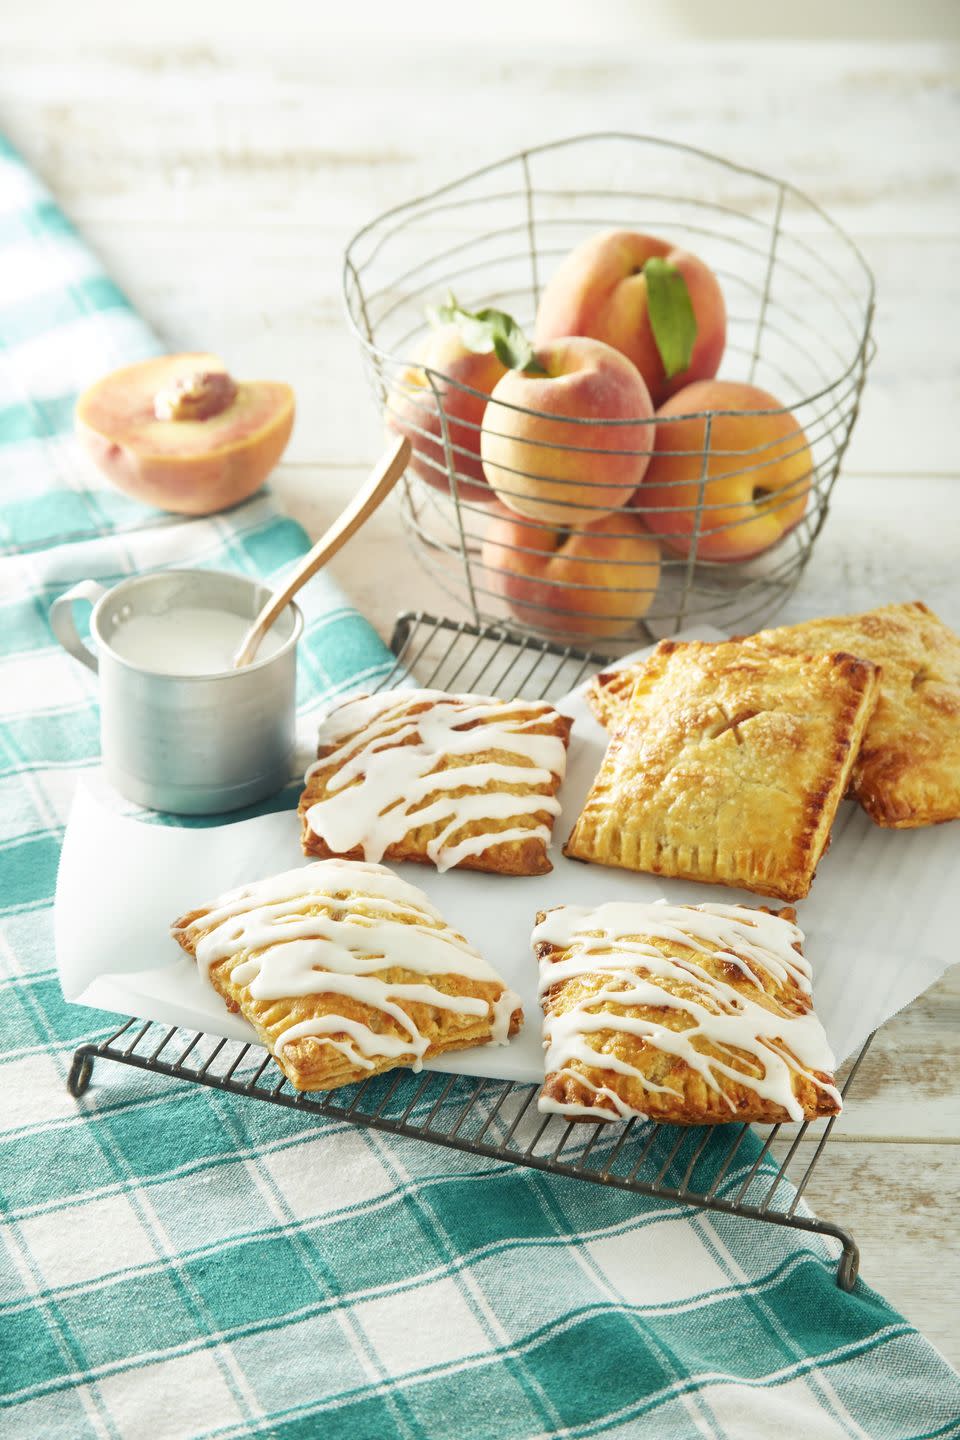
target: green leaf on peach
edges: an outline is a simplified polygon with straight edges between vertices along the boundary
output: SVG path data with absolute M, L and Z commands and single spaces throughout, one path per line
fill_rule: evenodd
M 690 367 L 697 331 L 696 320 L 687 284 L 677 267 L 660 257 L 651 257 L 645 263 L 642 272 L 646 280 L 648 312 L 652 331 L 668 380 Z
M 427 312 L 433 323 L 456 325 L 465 346 L 474 353 L 485 354 L 494 353 L 506 368 L 533 374 L 545 374 L 544 368 L 537 359 L 532 345 L 519 324 L 506 312 L 489 306 L 473 313 L 461 307 L 452 293 L 448 293 L 446 304 Z

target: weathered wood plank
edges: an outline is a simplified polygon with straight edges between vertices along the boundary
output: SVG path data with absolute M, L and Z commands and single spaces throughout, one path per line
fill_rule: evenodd
M 870 1142 L 833 1148 L 811 1179 L 805 1197 L 819 1215 L 848 1229 L 860 1246 L 863 1279 L 899 1308 L 955 1366 L 960 1364 L 960 1333 L 957 1326 L 956 1196 L 960 1185 L 960 1147 L 934 1144 L 905 1146 Z M 779 1159 L 785 1148 L 774 1142 Z
M 958 182 L 952 152 L 956 64 L 946 46 L 792 46 L 788 65 L 775 45 L 732 43 L 667 48 L 663 63 L 652 64 L 638 31 L 635 43 L 560 45 L 542 42 L 518 52 L 475 34 L 469 39 L 469 64 L 463 64 L 463 41 L 421 36 L 415 78 L 396 62 L 396 42 L 368 32 L 360 49 L 355 35 L 306 45 L 296 26 L 271 26 L 270 66 L 264 66 L 262 47 L 240 27 L 217 25 L 215 12 L 173 31 L 164 11 L 162 40 L 147 27 L 88 27 L 68 52 L 51 43 L 51 30 L 20 14 L 17 27 L 4 26 L 4 122 L 81 218 L 171 218 L 245 224 L 255 188 L 259 219 L 312 224 L 334 207 L 348 228 L 390 202 L 425 190 L 527 143 L 602 128 L 646 130 L 716 147 L 747 164 L 773 170 L 813 193 L 846 224 L 866 215 L 871 229 L 952 233 Z M 816 143 L 798 118 L 816 97 Z

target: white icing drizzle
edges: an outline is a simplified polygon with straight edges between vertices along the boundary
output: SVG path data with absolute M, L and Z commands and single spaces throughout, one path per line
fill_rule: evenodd
M 478 835 L 456 839 L 465 825 L 480 821 L 510 821 L 537 811 L 556 816 L 561 808 L 553 794 L 529 793 L 565 776 L 566 746 L 560 737 L 531 731 L 553 712 L 541 702 L 498 700 L 425 689 L 358 697 L 336 708 L 320 725 L 319 744 L 335 748 L 307 771 L 306 780 L 319 770 L 338 767 L 327 783 L 327 797 L 310 806 L 305 815 L 311 830 L 335 852 L 348 853 L 360 846 L 367 861 L 377 861 L 415 826 L 441 824 L 442 830 L 428 845 L 428 856 L 442 872 L 498 843 L 539 838 L 549 845 L 551 829 L 546 825 L 483 830 Z M 526 762 L 470 760 L 474 756 L 496 749 Z M 467 757 L 465 763 L 431 774 L 442 756 Z M 443 794 L 424 806 L 427 795 L 467 788 L 480 794 Z M 502 787 L 522 784 L 528 793 L 516 795 Z M 411 716 L 411 707 L 430 700 L 430 706 Z
M 311 1035 L 342 1052 L 351 1063 L 372 1071 L 378 1058 L 414 1057 L 417 1070 L 429 1045 L 401 1002 L 422 1003 L 463 1015 L 490 1019 L 492 1043 L 507 1043 L 510 1017 L 521 1004 L 489 964 L 449 926 L 421 891 L 381 865 L 332 859 L 316 862 L 229 892 L 209 911 L 190 923 L 188 931 L 205 931 L 195 944 L 198 968 L 207 979 L 214 963 L 246 954 L 229 969 L 232 981 L 248 988 L 252 998 L 267 1001 L 317 994 L 348 997 L 394 1018 L 404 1034 L 379 1033 L 364 1023 L 335 1013 L 290 1024 L 273 1043 L 277 1055 L 295 1039 Z M 492 1003 L 478 997 L 448 995 L 427 981 L 446 974 L 499 985 L 502 991 Z M 383 979 L 383 972 L 398 967 L 424 977 L 424 984 Z M 354 891 L 372 916 L 357 913 L 347 895 Z M 303 914 L 310 902 L 332 907 L 332 913 Z
M 700 954 L 714 954 L 737 967 L 747 981 L 763 991 L 762 975 L 782 984 L 793 982 L 808 1002 L 812 992 L 810 963 L 792 947 L 804 938 L 795 924 L 747 907 L 707 903 L 696 907 L 672 906 L 660 901 L 652 905 L 625 901 L 595 907 L 562 906 L 550 911 L 532 933 L 534 947 L 543 942 L 570 952 L 563 961 L 540 960 L 540 995 L 568 978 L 600 974 L 610 980 L 564 1014 L 546 1013 L 544 1022 L 545 1072 L 564 1074 L 597 1093 L 598 1105 L 564 1103 L 542 1096 L 540 1110 L 570 1116 L 610 1118 L 600 1099 L 610 1102 L 622 1117 L 642 1116 L 606 1086 L 591 1083 L 571 1062 L 641 1079 L 647 1090 L 671 1091 L 647 1079 L 636 1066 L 592 1048 L 584 1037 L 614 1029 L 637 1037 L 693 1067 L 713 1091 L 725 1094 L 717 1076 L 726 1076 L 779 1106 L 798 1122 L 804 1116 L 793 1092 L 792 1075 L 801 1071 L 832 1072 L 835 1062 L 820 1021 L 811 1009 L 799 1015 L 779 1007 L 774 1012 L 710 973 L 693 958 L 669 957 L 639 935 L 681 944 Z M 686 1012 L 694 1023 L 682 1030 L 673 1030 L 651 1020 L 614 1013 L 609 1005 L 673 1008 Z M 722 1059 L 703 1054 L 691 1042 L 699 1036 L 727 1052 L 746 1052 L 757 1060 L 761 1074 L 747 1074 Z M 656 980 L 694 985 L 696 995 L 676 995 Z M 810 1073 L 809 1078 L 840 1105 L 839 1092 Z

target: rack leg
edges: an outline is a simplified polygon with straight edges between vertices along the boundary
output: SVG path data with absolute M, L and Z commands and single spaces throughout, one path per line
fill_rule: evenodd
M 851 1291 L 854 1287 L 858 1276 L 860 1256 L 858 1246 L 848 1237 L 843 1241 L 843 1250 L 838 1264 L 837 1283 L 840 1288 L 845 1291 Z
M 90 1046 L 80 1046 L 74 1053 L 73 1059 L 67 1081 L 67 1087 L 70 1094 L 75 1098 L 81 1097 L 88 1088 L 92 1075 L 95 1050 Z

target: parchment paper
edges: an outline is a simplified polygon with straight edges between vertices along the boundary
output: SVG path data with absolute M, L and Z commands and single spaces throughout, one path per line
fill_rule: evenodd
M 78 1003 L 241 1040 L 254 1036 L 246 1022 L 230 1013 L 168 934 L 171 921 L 191 908 L 210 902 L 226 889 L 302 863 L 297 817 L 289 811 L 204 830 L 152 825 L 114 812 L 84 784 L 75 796 L 60 864 L 55 913 L 57 959 L 64 996 Z M 947 922 L 960 894 L 960 823 L 904 832 L 879 830 L 851 801 L 844 801 L 810 896 L 796 907 L 814 972 L 814 1001 L 839 1062 L 858 1047 L 869 1033 L 936 981 L 958 956 L 955 925 Z M 535 964 L 529 949 L 536 910 L 560 903 L 593 904 L 616 899 L 765 903 L 748 893 L 646 876 L 565 860 L 558 847 L 572 827 L 604 754 L 606 738 L 578 691 L 558 705 L 575 723 L 552 856 L 555 871 L 546 877 L 509 878 L 411 865 L 398 867 L 487 958 L 522 997 L 526 1020 L 521 1034 L 507 1047 L 481 1047 L 432 1063 L 432 1068 L 500 1078 L 539 1080 L 543 1074 Z

